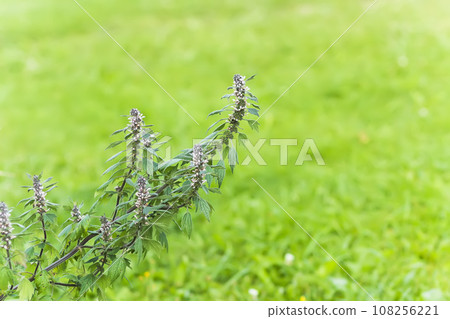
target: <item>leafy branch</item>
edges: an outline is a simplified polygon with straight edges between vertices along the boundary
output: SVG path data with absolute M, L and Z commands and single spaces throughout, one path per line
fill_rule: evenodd
M 168 248 L 167 227 L 172 221 L 181 224 L 181 229 L 189 238 L 192 233 L 192 211 L 201 212 L 209 221 L 213 208 L 203 195 L 210 193 L 220 193 L 226 169 L 225 160 L 232 171 L 238 162 L 237 153 L 233 139 L 246 139 L 241 124 L 246 121 L 252 129 L 258 130 L 258 121 L 246 117 L 250 115 L 259 116 L 256 98 L 247 87 L 245 77 L 236 74 L 229 89 L 233 92 L 224 96 L 230 103 L 209 115 L 228 113 L 228 116 L 220 119 L 210 126 L 211 133 L 199 143 L 168 160 L 164 160 L 160 155 L 164 143 L 159 132 L 155 132 L 152 125 L 145 124 L 145 116 L 136 109 L 132 109 L 128 117 L 128 124 L 111 135 L 120 138 L 112 143 L 106 149 L 116 148 L 121 145 L 125 147 L 107 160 L 112 165 L 102 174 L 110 177 L 97 189 L 95 202 L 90 209 L 84 209 L 82 203 L 61 207 L 47 199 L 50 193 L 56 186 L 49 178 L 43 181 L 41 175 L 30 176 L 33 185 L 25 187 L 34 195 L 20 201 L 26 211 L 13 219 L 17 223 L 11 223 L 11 211 L 5 203 L 0 203 L 0 242 L 5 254 L 0 253 L 0 301 L 10 297 L 28 300 L 46 300 L 54 298 L 54 294 L 71 293 L 73 298 L 80 298 L 90 291 L 96 293 L 99 299 L 105 299 L 104 290 L 115 281 L 122 278 L 131 264 L 129 255 L 135 255 L 141 261 L 149 252 Z M 62 210 L 70 213 L 70 217 L 61 222 L 64 214 L 60 214 Z M 108 200 L 114 203 L 113 208 L 106 208 Z M 20 232 L 13 233 L 13 226 L 20 228 Z M 221 155 L 217 162 L 213 161 L 214 155 Z

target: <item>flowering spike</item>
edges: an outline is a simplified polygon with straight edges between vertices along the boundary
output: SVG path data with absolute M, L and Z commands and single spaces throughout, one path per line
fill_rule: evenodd
M 79 208 L 75 203 L 71 212 L 71 214 L 73 222 L 78 223 L 82 220 L 82 216 Z
M 193 157 L 192 166 L 194 167 L 193 174 L 191 178 L 191 186 L 194 192 L 197 192 L 205 181 L 205 172 L 207 162 L 208 162 L 204 155 L 202 147 L 200 144 L 196 144 L 193 148 Z
M 247 104 L 246 93 L 248 92 L 249 88 L 246 86 L 245 77 L 238 74 L 233 76 L 234 87 L 233 98 L 234 104 L 233 113 L 229 114 L 228 121 L 229 125 L 223 137 L 223 142 L 227 145 L 229 140 L 233 138 L 233 133 L 237 133 L 240 121 L 244 118 L 247 108 Z
M 34 193 L 34 206 L 37 210 L 37 211 L 41 216 L 47 212 L 47 204 L 46 195 L 48 194 L 43 191 L 43 186 L 40 180 L 42 178 L 39 176 L 34 174 L 33 179 L 33 188 L 32 186 Z
M 7 206 L 4 202 L 0 202 L 0 247 L 5 248 L 3 249 L 9 250 L 11 247 L 11 242 L 14 237 L 12 234 L 13 227 L 11 226 L 10 217 L 10 211 Z
M 144 117 L 137 108 L 132 108 L 130 112 L 129 120 L 130 124 L 129 124 L 128 128 L 131 132 L 132 136 L 132 140 L 129 145 L 131 147 L 131 151 L 129 163 L 129 167 L 132 171 L 136 169 L 137 164 L 138 150 L 140 146 L 142 137 L 142 127 L 144 123 L 143 120 Z
M 137 209 L 137 212 L 135 216 L 137 218 L 143 217 L 143 210 L 150 198 L 150 194 L 149 191 L 147 187 L 147 182 L 145 178 L 141 176 L 140 176 L 137 181 L 137 188 L 136 197 L 137 197 L 135 205 Z
M 129 119 L 130 123 L 129 128 L 133 135 L 133 140 L 136 141 L 140 141 L 141 136 L 141 132 L 143 121 L 144 116 L 142 115 L 138 109 L 134 108 L 130 110 L 130 115 Z
M 100 230 L 99 230 L 102 236 L 103 241 L 107 242 L 111 240 L 112 239 L 111 232 L 111 222 L 104 216 L 103 215 L 100 219 L 101 221 L 101 225 Z

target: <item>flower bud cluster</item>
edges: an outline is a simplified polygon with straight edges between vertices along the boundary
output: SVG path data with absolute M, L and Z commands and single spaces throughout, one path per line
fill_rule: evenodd
M 131 148 L 131 152 L 130 157 L 129 166 L 131 170 L 135 170 L 136 168 L 138 152 L 140 145 L 142 137 L 142 127 L 144 123 L 143 120 L 144 117 L 137 108 L 132 108 L 130 112 L 129 120 L 130 124 L 129 124 L 128 128 L 131 132 L 132 136 L 132 140 L 129 145 Z
M 111 232 L 111 222 L 104 216 L 103 215 L 100 219 L 101 223 L 100 232 L 102 236 L 103 241 L 107 242 L 111 240 L 112 239 Z
M 133 141 L 138 142 L 140 141 L 141 137 L 141 132 L 143 123 L 143 119 L 144 117 L 140 112 L 138 109 L 134 108 L 130 111 L 129 123 L 130 121 L 129 128 L 129 129 L 132 133 L 133 137 Z
M 0 247 L 5 249 L 8 250 L 11 248 L 11 242 L 14 237 L 12 234 L 13 227 L 11 226 L 10 217 L 10 211 L 5 203 L 1 202 L 0 203 Z
M 205 179 L 205 173 L 206 165 L 208 161 L 205 157 L 201 145 L 198 144 L 194 146 L 193 151 L 193 157 L 192 166 L 194 167 L 193 174 L 191 180 L 191 186 L 194 192 L 198 191 L 202 185 L 206 180 Z
M 144 138 L 142 142 L 144 147 L 146 148 L 150 148 L 152 145 L 152 139 L 148 138 Z
M 43 191 L 43 186 L 40 180 L 40 176 L 36 175 L 34 176 L 33 177 L 33 188 L 32 186 L 34 193 L 34 205 L 33 205 L 37 210 L 37 211 L 41 216 L 47 212 L 47 207 L 46 192 Z
M 233 99 L 234 103 L 233 113 L 229 114 L 228 121 L 229 125 L 224 135 L 223 140 L 224 143 L 227 144 L 229 139 L 233 139 L 233 133 L 236 133 L 238 129 L 240 121 L 244 118 L 247 106 L 246 92 L 249 88 L 246 86 L 245 77 L 237 74 L 233 77 L 234 85 L 234 91 L 233 93 L 235 98 Z
M 143 212 L 144 208 L 147 204 L 150 199 L 150 195 L 149 191 L 147 187 L 147 182 L 145 178 L 141 176 L 138 179 L 137 184 L 137 188 L 136 197 L 137 197 L 135 205 L 137 209 L 137 212 L 135 216 L 136 218 L 143 217 Z
M 71 214 L 73 222 L 78 223 L 82 220 L 82 216 L 79 208 L 75 203 L 71 212 Z

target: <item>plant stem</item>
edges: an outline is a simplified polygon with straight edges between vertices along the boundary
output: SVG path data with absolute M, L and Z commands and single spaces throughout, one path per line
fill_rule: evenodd
M 59 286 L 68 287 L 77 287 L 80 286 L 76 284 L 64 283 L 56 282 L 50 281 L 50 284 Z
M 42 230 L 44 235 L 44 239 L 42 243 L 43 245 L 43 247 L 41 249 L 36 266 L 35 270 L 32 277 L 34 278 L 36 275 L 41 262 L 41 260 L 45 246 L 47 239 L 47 234 L 45 226 L 44 218 L 42 212 L 41 215 L 41 220 Z
M 7 251 L 7 258 L 9 267 L 12 271 L 12 266 L 10 254 L 10 250 L 9 249 L 5 250 Z
M 114 212 L 112 219 L 113 221 L 116 217 L 118 212 L 118 205 L 120 204 L 121 196 L 123 190 L 126 184 L 126 181 L 131 174 L 132 173 L 132 169 L 130 167 L 130 169 L 125 176 L 121 185 L 117 191 L 117 197 L 116 204 Z

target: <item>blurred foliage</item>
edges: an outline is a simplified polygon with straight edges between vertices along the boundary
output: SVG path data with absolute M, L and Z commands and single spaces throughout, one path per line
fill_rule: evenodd
M 268 165 L 259 167 L 253 160 L 248 167 L 235 167 L 239 174 L 229 176 L 222 198 L 209 198 L 216 209 L 209 222 L 196 217 L 192 239 L 171 231 L 169 252 L 153 256 L 138 264 L 125 280 L 106 292 L 110 300 L 300 300 L 364 300 L 369 297 L 251 180 L 255 178 L 377 300 L 450 299 L 450 251 L 448 198 L 450 193 L 449 98 L 450 63 L 447 58 L 450 45 L 450 7 L 447 0 L 416 1 L 379 1 L 260 121 L 262 138 L 298 138 L 299 147 L 291 146 L 288 166 L 279 166 L 279 148 L 265 144 L 261 153 Z M 0 193 L 10 207 L 23 197 L 19 186 L 27 183 L 24 172 L 52 174 L 60 185 L 52 193 L 52 202 L 70 203 L 67 193 L 91 206 L 95 189 L 105 181 L 97 177 L 106 167 L 103 161 L 115 153 L 103 150 L 109 133 L 121 124 L 117 114 L 127 114 L 130 107 L 138 106 L 157 127 L 171 138 L 174 153 L 192 143 L 191 136 L 202 137 L 209 122 L 204 116 L 221 104 L 212 105 L 234 73 L 259 74 L 252 86 L 265 110 L 371 3 L 367 1 L 318 1 L 270 0 L 251 2 L 228 0 L 219 3 L 196 0 L 187 2 L 157 1 L 110 2 L 105 0 L 79 1 L 199 122 L 199 127 L 71 1 L 1 1 L 0 10 Z M 327 165 L 318 167 L 313 161 L 294 167 L 302 141 L 313 137 Z M 285 254 L 296 256 L 293 262 L 286 263 Z M 257 289 L 257 297 L 248 289 Z M 240 157 L 247 155 L 241 147 Z

